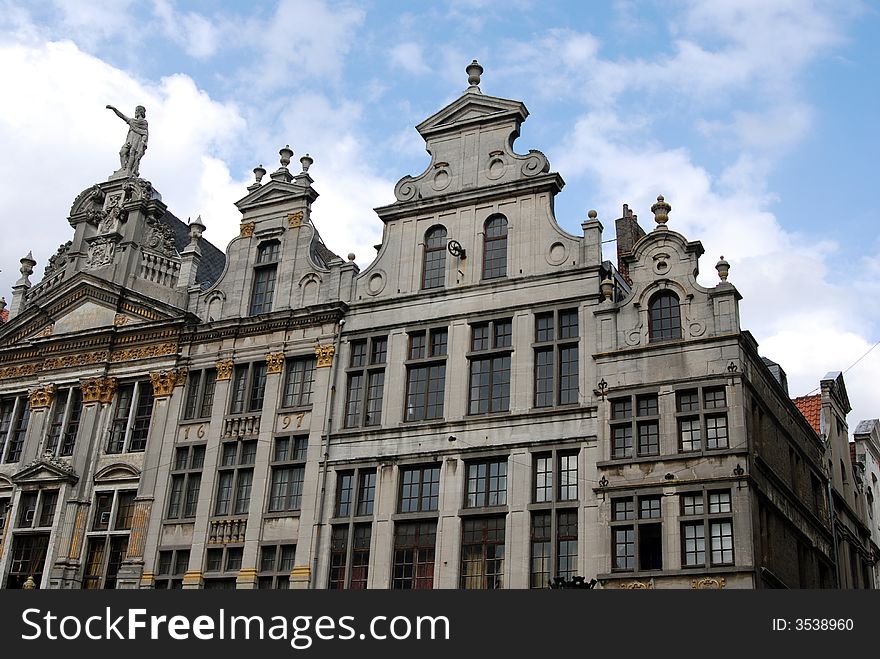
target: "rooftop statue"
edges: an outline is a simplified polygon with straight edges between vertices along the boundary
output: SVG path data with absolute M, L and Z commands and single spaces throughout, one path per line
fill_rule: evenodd
M 111 110 L 120 118 L 128 124 L 129 130 L 125 142 L 119 152 L 121 165 L 120 170 L 125 172 L 134 177 L 139 176 L 139 164 L 147 148 L 148 134 L 148 123 L 145 117 L 145 106 L 137 105 L 134 118 L 129 118 L 112 105 L 107 105 L 106 108 Z

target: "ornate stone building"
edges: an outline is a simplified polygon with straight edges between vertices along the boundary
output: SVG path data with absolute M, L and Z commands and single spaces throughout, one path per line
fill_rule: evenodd
M 285 146 L 276 172 L 255 168 L 256 179 L 236 205 L 242 214 L 240 232 L 223 254 L 203 238 L 201 220 L 183 224 L 168 211 L 154 188 L 127 165 L 76 197 L 68 218 L 75 235 L 51 258 L 42 281 L 31 286 L 34 257 L 25 257 L 0 336 L 0 572 L 4 587 L 20 587 L 30 577 L 43 588 L 529 588 L 582 578 L 608 588 L 835 587 L 835 531 L 829 509 L 826 445 L 789 398 L 781 369 L 761 358 L 752 335 L 739 327 L 739 296 L 723 256 L 715 265 L 720 281 L 708 289 L 695 281 L 704 248 L 668 227 L 671 206 L 660 196 L 651 208 L 655 226 L 646 233 L 628 207 L 616 222 L 619 263 L 602 260 L 603 226 L 592 211 L 575 236 L 559 228 L 552 205 L 564 182 L 539 150 L 520 155 L 512 147 L 528 112 L 522 103 L 481 93 L 479 64 L 473 62 L 464 94 L 417 126 L 432 159 L 422 174 L 401 178 L 392 204 L 376 209 L 385 231 L 375 259 L 365 270 L 325 248 L 310 208 L 317 196 L 306 155 L 297 174 L 288 169 L 293 153 Z M 863 586 L 871 558 L 869 547 L 854 563 Z

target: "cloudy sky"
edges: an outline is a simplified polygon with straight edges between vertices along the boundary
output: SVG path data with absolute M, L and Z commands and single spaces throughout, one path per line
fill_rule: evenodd
M 523 100 L 531 112 L 516 146 L 520 153 L 539 148 L 568 182 L 555 207 L 562 226 L 576 233 L 588 209 L 596 209 L 609 230 L 625 202 L 650 226 L 650 205 L 659 192 L 673 205 L 669 226 L 705 244 L 701 282 L 717 282 L 713 265 L 722 253 L 732 264 L 730 279 L 742 293 L 742 324 L 756 336 L 763 354 L 781 363 L 789 374 L 792 396 L 810 393 L 828 370 L 844 370 L 854 409 L 848 423 L 880 416 L 880 390 L 873 381 L 880 368 L 880 326 L 880 245 L 876 171 L 880 142 L 876 111 L 880 104 L 880 12 L 876 4 L 854 0 L 684 0 L 551 3 L 538 0 L 451 0 L 435 3 L 361 2 L 197 2 L 101 0 L 0 0 L 0 178 L 0 216 L 5 230 L 0 245 L 0 292 L 9 300 L 21 257 L 32 249 L 37 262 L 36 282 L 47 259 L 71 234 L 65 219 L 74 196 L 116 169 L 126 126 L 103 106 L 110 102 L 131 116 L 137 103 L 147 106 L 151 143 L 140 169 L 179 218 L 202 214 L 210 240 L 222 247 L 237 232 L 238 216 L 232 202 L 244 195 L 255 165 L 276 168 L 279 148 L 289 143 L 297 159 L 308 151 L 320 196 L 313 215 L 326 243 L 338 253 L 355 252 L 365 266 L 382 229 L 371 208 L 391 202 L 396 179 L 423 171 L 429 159 L 413 126 L 459 95 L 467 85 L 464 67 L 475 57 L 484 65 L 483 93 Z

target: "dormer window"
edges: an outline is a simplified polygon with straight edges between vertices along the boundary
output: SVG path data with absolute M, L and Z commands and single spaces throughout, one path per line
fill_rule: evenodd
M 658 341 L 682 339 L 679 297 L 675 293 L 666 290 L 656 293 L 651 299 L 649 305 L 649 341 Z
M 445 227 L 437 225 L 431 228 L 425 233 L 423 264 L 423 274 L 422 289 L 442 288 L 445 283 L 445 269 L 447 233 Z
M 486 221 L 484 229 L 483 270 L 483 279 L 490 279 L 506 277 L 507 273 L 507 249 L 508 223 L 506 218 L 502 215 L 493 215 Z
M 254 270 L 254 275 L 250 308 L 250 315 L 259 315 L 271 311 L 274 294 L 277 271 L 277 265 L 280 255 L 280 241 L 272 240 L 261 243 L 258 247 L 256 263 Z

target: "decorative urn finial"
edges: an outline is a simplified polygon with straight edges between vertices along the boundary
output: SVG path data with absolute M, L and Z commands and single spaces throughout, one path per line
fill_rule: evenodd
M 655 214 L 655 220 L 657 224 L 657 229 L 663 229 L 668 228 L 665 226 L 668 221 L 668 214 L 671 210 L 671 205 L 666 202 L 663 195 L 659 195 L 657 198 L 657 203 L 653 204 L 650 211 Z
M 723 255 L 722 255 L 717 263 L 715 267 L 718 273 L 720 279 L 722 283 L 727 282 L 730 266 L 729 262 L 726 261 Z
M 284 145 L 286 146 L 279 151 L 281 167 L 286 169 L 289 164 L 294 153 L 290 148 L 289 145 Z
M 302 173 L 308 173 L 310 167 L 314 161 L 307 152 L 300 160 L 302 167 Z
M 255 184 L 260 185 L 263 177 L 266 175 L 266 170 L 261 163 L 256 167 L 252 170 L 255 176 Z
M 479 92 L 479 85 L 482 77 L 480 77 L 484 70 L 475 58 L 471 64 L 466 67 L 466 71 L 468 75 L 469 91 L 475 91 Z

